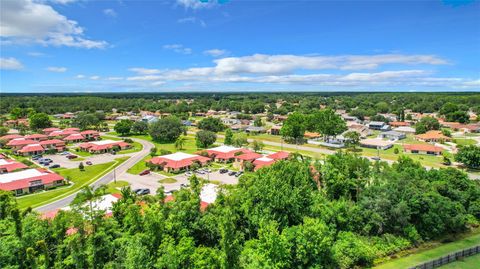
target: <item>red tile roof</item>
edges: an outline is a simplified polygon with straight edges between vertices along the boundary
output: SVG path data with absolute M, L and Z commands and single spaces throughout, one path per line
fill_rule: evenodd
M 234 158 L 246 161 L 251 161 L 256 159 L 262 157 L 262 155 L 254 152 L 250 152 L 240 155 L 237 156 Z
M 31 144 L 23 147 L 19 152 L 23 153 L 34 152 L 40 151 L 44 151 L 44 148 L 39 144 Z
M 425 144 L 409 144 L 403 146 L 405 150 L 414 151 L 420 151 L 437 152 L 442 152 L 443 148 L 441 147 Z
M 444 135 L 443 135 L 441 131 L 437 131 L 434 130 L 430 131 L 429 131 L 426 133 L 418 135 L 416 135 L 416 138 L 424 140 L 442 140 L 440 139 L 447 140 L 451 140 L 451 138 Z
M 99 135 L 99 132 L 94 130 L 86 130 L 81 132 L 80 133 L 80 134 L 85 135 Z
M 30 139 L 16 138 L 18 139 L 13 139 L 7 143 L 7 146 L 20 146 L 24 145 L 35 144 L 39 142 Z
M 42 133 L 49 134 L 51 132 L 55 131 L 59 131 L 61 129 L 53 127 L 52 127 L 50 128 L 46 128 L 42 130 L 44 132 Z
M 20 162 L 13 160 L 5 160 L 8 162 L 4 164 L 0 164 L 0 170 L 6 170 L 7 172 L 11 172 L 18 169 L 23 169 L 28 168 L 28 166 Z
M 406 126 L 410 126 L 410 123 L 409 122 L 393 121 L 388 124 L 394 127 Z
M 207 149 L 206 151 L 207 151 L 209 155 L 213 155 L 216 157 L 214 158 L 222 159 L 226 160 L 235 158 L 235 154 L 238 152 L 242 152 L 243 154 L 251 152 L 250 150 L 241 148 L 242 149 L 238 149 L 227 152 L 222 152 L 214 150 Z
M 0 140 L 9 141 L 13 139 L 20 138 L 24 137 L 23 136 L 16 134 L 8 134 L 10 135 L 5 135 L 1 137 L 0 136 Z
M 86 149 L 95 151 L 99 151 L 112 148 L 115 146 L 119 146 L 120 148 L 124 148 L 129 146 L 130 144 L 127 143 L 122 141 L 114 141 L 114 142 L 107 144 L 98 145 L 90 142 L 80 144 L 79 147 L 86 150 Z
M 25 138 L 28 139 L 44 139 L 42 138 L 47 139 L 48 137 L 48 136 L 43 134 L 33 134 L 29 135 L 26 135 Z
M 281 151 L 274 153 L 267 156 L 269 158 L 276 160 L 280 160 L 287 159 L 289 157 L 290 153 L 284 151 Z
M 147 162 L 153 163 L 151 164 L 161 165 L 165 167 L 175 169 L 179 169 L 187 167 L 191 165 L 196 161 L 200 162 L 200 163 L 204 164 L 210 160 L 210 158 L 201 156 L 198 156 L 187 158 L 180 160 L 173 160 L 165 158 L 161 156 L 159 156 L 151 159 Z
M 45 173 L 41 175 L 12 181 L 4 183 L 0 183 L 0 189 L 10 191 L 14 190 L 27 188 L 31 186 L 31 181 L 41 180 L 41 183 L 45 185 L 45 184 L 49 184 L 54 182 L 55 181 L 60 180 L 64 180 L 65 179 L 61 176 L 57 174 L 47 171 L 43 169 L 36 169 L 38 170 Z
M 40 141 L 39 144 L 44 145 L 55 145 L 53 144 L 65 145 L 65 142 L 61 140 L 57 139 L 50 139 L 52 140 L 48 140 Z
M 69 141 L 80 140 L 84 140 L 85 138 L 84 136 L 79 133 L 75 133 L 75 134 L 68 135 L 68 136 L 64 138 L 64 140 Z
M 271 164 L 275 163 L 276 160 L 272 159 L 268 160 L 264 160 L 265 158 L 263 159 L 258 159 L 253 162 L 253 163 L 255 167 L 254 169 L 255 171 L 263 167 L 271 165 Z

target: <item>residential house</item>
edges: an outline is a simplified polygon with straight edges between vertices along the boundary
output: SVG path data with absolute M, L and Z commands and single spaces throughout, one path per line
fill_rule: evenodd
M 14 171 L 28 168 L 28 166 L 22 163 L 15 160 L 7 159 L 2 158 L 1 160 L 0 158 L 0 174 L 13 172 Z
M 260 126 L 261 127 L 255 126 L 247 126 L 249 127 L 245 128 L 245 132 L 248 133 L 254 133 L 256 134 L 261 133 L 265 133 L 266 131 L 266 129 L 265 128 Z
M 420 134 L 415 136 L 417 140 L 421 141 L 430 142 L 440 142 L 449 141 L 453 140 L 451 138 L 444 135 L 443 135 L 441 131 L 433 130 L 432 130 L 422 134 Z
M 74 133 L 76 134 L 71 134 L 64 138 L 63 140 L 67 142 L 68 144 L 68 142 L 72 143 L 76 143 L 81 142 L 85 140 L 85 137 L 79 133 Z
M 129 148 L 132 146 L 130 144 L 123 141 L 103 140 L 99 141 L 93 141 L 80 144 L 79 147 L 81 150 L 90 152 L 91 153 L 105 153 L 110 152 L 118 148 L 122 150 L 125 149 Z
M 39 142 L 34 140 L 22 138 L 16 138 L 11 140 L 5 145 L 10 148 L 11 148 L 13 152 L 15 152 L 21 149 L 25 146 L 31 144 L 35 144 Z
M 98 131 L 92 130 L 86 130 L 79 133 L 86 138 L 85 139 L 87 140 L 96 140 L 100 138 L 100 135 Z
M 55 173 L 42 169 L 27 169 L 21 171 L 3 174 L 0 175 L 0 190 L 11 191 L 16 195 L 21 195 L 34 192 L 39 190 L 43 190 L 61 186 L 65 184 L 65 179 L 61 176 Z
M 0 141 L 3 143 L 7 143 L 12 140 L 15 139 L 19 138 L 23 138 L 23 136 L 16 134 L 7 134 L 9 135 L 5 135 L 1 137 L 0 136 Z
M 280 135 L 281 127 L 283 126 L 274 125 L 276 126 L 272 126 L 268 132 L 269 134 L 274 135 Z
M 41 141 L 40 144 L 46 151 L 55 151 L 60 152 L 65 150 L 66 149 L 66 145 L 64 141 L 57 139 L 53 139 L 49 140 Z
M 376 130 L 386 131 L 390 129 L 390 126 L 384 122 L 378 121 L 372 121 L 367 125 L 369 129 Z
M 176 153 L 155 157 L 147 161 L 148 162 L 159 167 L 166 172 L 178 172 L 184 170 L 189 170 L 194 163 L 196 163 L 200 166 L 207 164 L 211 160 L 210 158 L 198 155 L 184 153 L 182 152 L 176 152 Z
M 247 152 L 234 157 L 236 158 L 235 159 L 234 166 L 235 167 L 239 169 L 242 170 L 245 168 L 245 163 L 248 162 L 253 164 L 254 161 L 259 158 L 263 156 L 262 155 L 255 152 Z
M 366 139 L 360 140 L 360 144 L 362 147 L 380 149 L 385 150 L 390 148 L 393 147 L 394 143 L 395 142 L 385 140 L 378 138 L 374 138 L 372 139 Z
M 34 140 L 36 141 L 40 141 L 47 140 L 48 138 L 48 136 L 44 134 L 32 134 L 30 135 L 26 135 L 25 138 L 28 139 Z
M 401 132 L 407 134 L 414 134 L 416 132 L 415 128 L 414 128 L 407 126 L 402 126 L 398 127 L 394 129 L 393 130 L 397 132 Z
M 38 142 L 35 144 L 30 144 L 26 145 L 20 149 L 15 152 L 16 153 L 24 156 L 33 155 L 37 155 L 42 154 L 46 151 L 45 150 Z
M 235 156 L 246 153 L 251 152 L 250 150 L 242 148 L 238 148 L 230 146 L 224 145 L 221 146 L 209 149 L 206 150 L 208 154 L 214 161 L 221 162 L 227 162 L 234 161 L 235 157 Z
M 53 127 L 49 127 L 51 128 L 46 128 L 42 130 L 43 133 L 48 136 L 51 132 L 58 131 L 62 130 L 61 129 Z
M 435 155 L 439 155 L 442 153 L 443 149 L 442 147 L 426 144 L 409 144 L 403 146 L 405 152 L 408 152 L 414 154 L 422 154 Z
M 412 125 L 409 123 L 411 122 L 399 121 L 391 121 L 393 122 L 389 122 L 389 124 L 390 126 L 395 128 L 398 127 L 404 127 Z
M 404 139 L 406 138 L 406 134 L 402 132 L 392 131 L 387 131 L 379 134 L 379 137 L 384 139 L 395 140 L 399 140 Z

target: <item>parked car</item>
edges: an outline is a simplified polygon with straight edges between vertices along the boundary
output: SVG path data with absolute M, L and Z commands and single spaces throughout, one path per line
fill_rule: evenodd
M 235 173 L 235 177 L 238 177 L 244 173 L 242 171 L 238 171 L 240 172 Z
M 54 164 L 49 167 L 49 168 L 53 169 L 54 168 L 60 168 L 60 165 L 58 164 Z
M 34 155 L 33 157 L 32 155 L 32 160 L 38 160 L 42 158 L 42 155 Z
M 207 173 L 211 173 L 211 170 L 207 168 L 206 168 L 203 170 Z
M 188 170 L 185 174 L 185 176 L 189 176 L 188 177 L 193 175 L 193 173 L 189 171 Z
M 206 173 L 202 170 L 198 170 L 194 172 L 201 175 L 202 175 Z
M 231 171 L 227 174 L 230 176 L 233 176 L 237 173 L 235 171 Z
M 143 195 L 150 194 L 150 189 L 146 188 L 142 189 L 140 189 L 136 192 L 138 196 L 139 195 Z
M 219 171 L 219 173 L 223 174 L 228 172 L 228 170 L 224 168 L 221 168 Z
M 92 162 L 90 161 L 86 161 L 87 166 L 88 165 L 92 165 Z
M 148 169 L 146 170 L 145 170 L 139 173 L 140 176 L 142 176 L 150 174 L 152 172 Z
M 71 153 L 67 151 L 66 151 L 62 152 L 61 151 L 60 155 L 67 155 Z
M 180 184 L 181 187 L 188 187 L 188 184 L 184 183 Z
M 71 154 L 69 155 L 67 155 L 66 158 L 69 159 L 74 159 L 78 157 L 78 156 Z

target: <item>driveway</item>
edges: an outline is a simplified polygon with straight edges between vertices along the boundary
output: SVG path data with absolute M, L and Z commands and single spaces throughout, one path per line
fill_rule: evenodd
M 51 165 L 55 164 L 59 164 L 61 167 L 69 169 L 78 167 L 80 162 L 83 162 L 86 166 L 85 162 L 89 161 L 93 164 L 100 164 L 110 162 L 117 158 L 129 156 L 128 157 L 135 155 L 135 153 L 121 154 L 114 155 L 109 153 L 105 153 L 103 154 L 99 154 L 86 157 L 79 156 L 79 158 L 85 159 L 81 161 L 77 161 L 74 159 L 70 160 L 65 157 L 67 156 L 58 154 L 43 155 L 43 158 L 50 158 L 52 161 Z M 34 162 L 38 164 L 35 160 Z

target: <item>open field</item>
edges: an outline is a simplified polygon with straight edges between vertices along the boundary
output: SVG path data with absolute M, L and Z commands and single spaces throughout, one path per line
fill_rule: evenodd
M 456 251 L 467 248 L 475 246 L 480 244 L 480 232 L 478 229 L 474 234 L 459 240 L 452 242 L 443 244 L 433 242 L 428 244 L 425 248 L 416 250 L 416 252 L 408 256 L 388 261 L 375 267 L 375 269 L 391 269 L 406 268 L 420 264 L 427 261 L 435 259 Z
M 64 196 L 74 193 L 84 186 L 88 185 L 97 179 L 122 163 L 128 159 L 128 157 L 121 157 L 123 158 L 118 158 L 111 162 L 89 166 L 85 166 L 85 171 L 81 171 L 77 168 L 67 169 L 62 169 L 56 170 L 59 174 L 73 182 L 73 185 L 62 187 L 56 189 L 33 194 L 28 195 L 17 198 L 17 201 L 20 208 L 32 207 L 32 208 L 47 204 Z
M 442 266 L 441 269 L 478 269 L 480 266 L 480 256 L 478 253 L 477 255 L 471 256 L 461 260 Z

